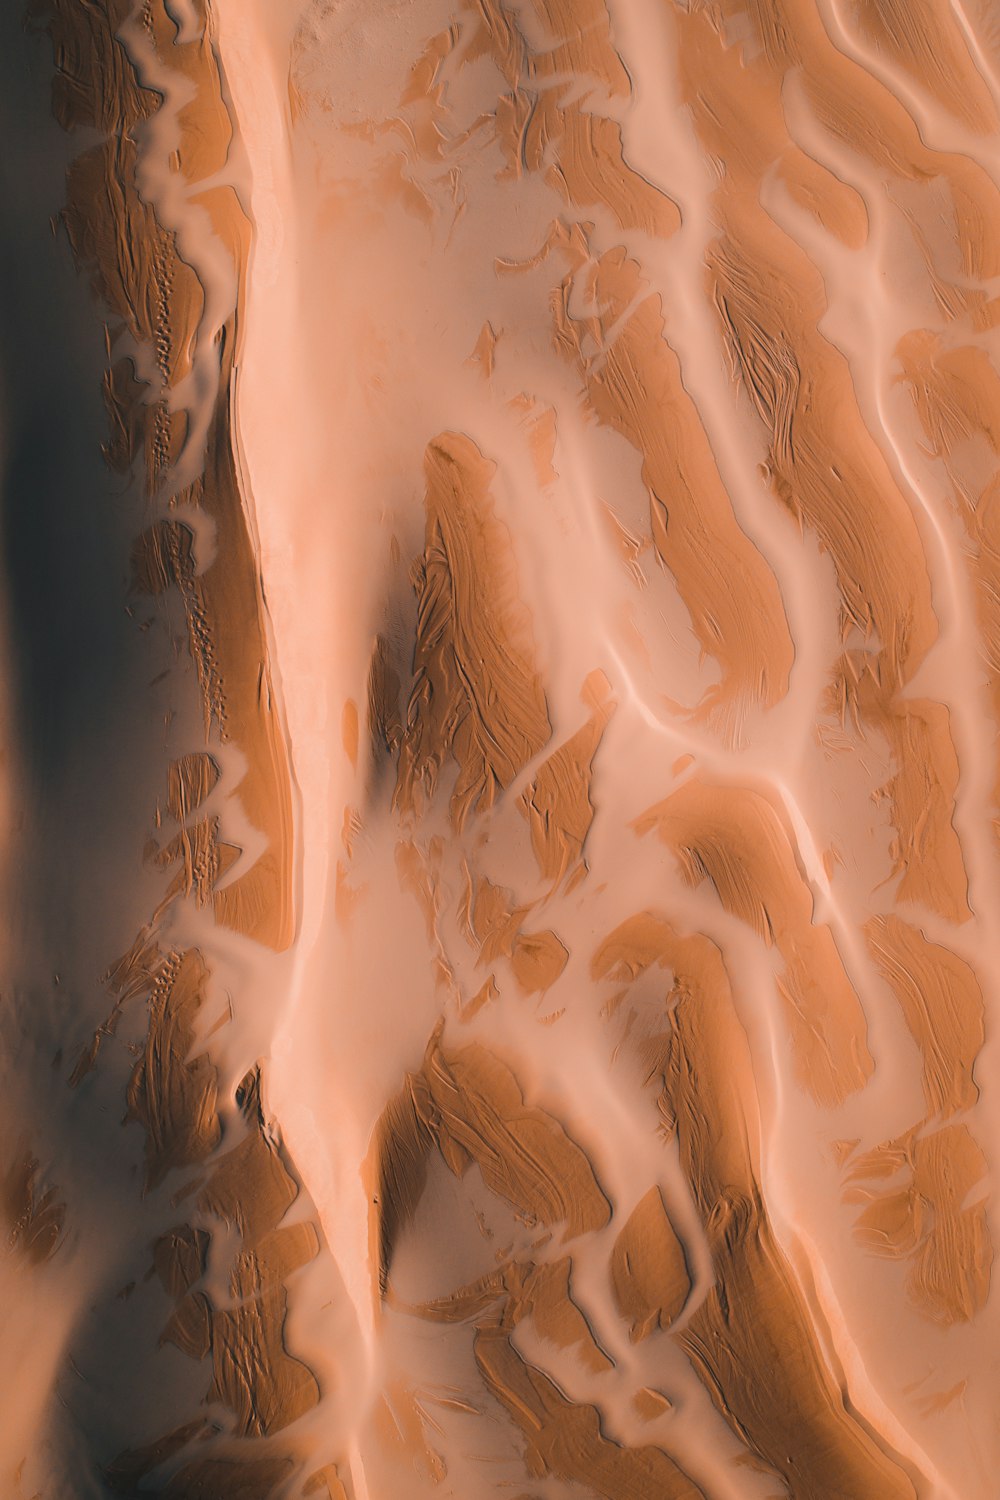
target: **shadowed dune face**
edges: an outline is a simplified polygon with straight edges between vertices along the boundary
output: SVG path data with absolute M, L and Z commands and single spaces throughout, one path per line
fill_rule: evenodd
M 1000 1002 L 1000 479 L 1000 23 L 983 0 L 35 0 L 0 19 L 5 142 L 0 318 L 2 946 L 0 1136 L 0 1491 L 14 1500 L 424 1500 L 993 1500 L 998 1462 L 994 1158 L 1000 1115 L 993 1020 Z

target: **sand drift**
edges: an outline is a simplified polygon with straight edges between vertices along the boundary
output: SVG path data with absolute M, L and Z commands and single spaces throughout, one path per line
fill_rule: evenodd
M 0 1361 L 0 1498 L 27 1500 L 996 1500 L 1000 1312 L 993 1280 L 1000 1103 L 1000 165 L 1000 14 L 992 0 L 38 0 L 10 0 L 0 21 L 3 133 L 0 324 Z

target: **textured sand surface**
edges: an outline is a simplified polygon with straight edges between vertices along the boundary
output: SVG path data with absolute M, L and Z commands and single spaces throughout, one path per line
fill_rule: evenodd
M 0 1500 L 699 1500 L 995 1500 L 1000 1467 L 1000 1308 L 993 1279 L 1000 1102 L 1000 17 L 995 0 L 32 0 L 0 14 L 0 601 Z

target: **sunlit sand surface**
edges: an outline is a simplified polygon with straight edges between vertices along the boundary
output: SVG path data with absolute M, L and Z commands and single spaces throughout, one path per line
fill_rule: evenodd
M 0 645 L 0 1220 L 0 1497 L 47 1500 L 995 1500 L 999 1463 L 1000 1313 L 993 1281 L 1000 1070 L 1000 14 L 986 0 L 35 0 L 3 12 Z

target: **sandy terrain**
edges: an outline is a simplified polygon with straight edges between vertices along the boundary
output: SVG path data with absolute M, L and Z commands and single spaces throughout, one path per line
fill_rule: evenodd
M 0 19 L 3 119 L 0 333 L 0 881 L 0 1299 L 0 1496 L 18 1500 L 594 1500 L 995 1500 L 999 1459 L 1000 1308 L 993 1283 L 1000 995 L 1000 19 L 989 0 L 35 0 Z

